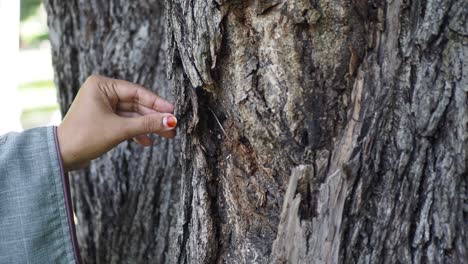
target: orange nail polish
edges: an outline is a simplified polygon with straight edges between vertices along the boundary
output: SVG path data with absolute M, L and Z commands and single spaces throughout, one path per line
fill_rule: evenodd
M 169 117 L 165 117 L 165 119 L 166 123 L 165 121 L 167 127 L 172 128 L 174 128 L 177 124 L 177 120 L 176 118 L 172 116 L 167 116 Z

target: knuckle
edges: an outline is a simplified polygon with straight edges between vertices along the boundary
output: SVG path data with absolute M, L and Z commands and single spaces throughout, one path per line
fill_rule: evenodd
M 99 82 L 100 78 L 100 76 L 95 74 L 90 75 L 86 80 L 85 83 L 95 83 Z
M 139 107 L 138 103 L 134 102 L 132 102 L 132 106 L 131 107 L 133 112 L 138 113 L 139 111 Z

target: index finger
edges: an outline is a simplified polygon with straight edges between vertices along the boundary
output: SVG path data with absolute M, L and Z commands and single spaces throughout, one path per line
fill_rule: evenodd
M 162 98 L 157 95 L 151 91 L 139 85 L 123 80 L 114 79 L 103 77 L 114 83 L 115 91 L 118 96 L 120 101 L 129 102 L 135 102 L 141 105 L 155 110 L 162 113 L 173 113 L 174 109 L 174 105 Z

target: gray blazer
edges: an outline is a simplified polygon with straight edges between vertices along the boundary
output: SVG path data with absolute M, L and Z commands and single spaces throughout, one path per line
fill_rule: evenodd
M 44 127 L 29 130 L 19 133 L 9 133 L 0 137 L 0 263 L 80 263 L 74 228 L 73 217 L 68 182 L 68 178 L 64 175 L 55 127 Z

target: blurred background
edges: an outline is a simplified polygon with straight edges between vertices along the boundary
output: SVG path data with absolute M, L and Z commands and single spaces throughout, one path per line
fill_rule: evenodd
M 0 31 L 1 35 L 0 48 L 0 74 L 1 78 L 0 109 L 0 135 L 9 131 L 19 131 L 38 126 L 55 125 L 59 124 L 61 118 L 56 97 L 56 90 L 53 80 L 53 73 L 50 44 L 48 38 L 47 17 L 42 0 L 0 0 Z

